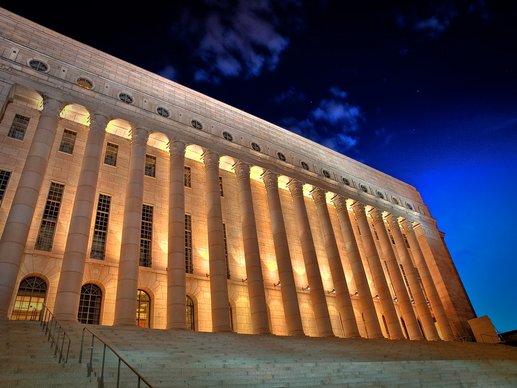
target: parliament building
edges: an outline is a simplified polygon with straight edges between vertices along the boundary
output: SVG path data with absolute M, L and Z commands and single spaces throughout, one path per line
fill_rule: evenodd
M 475 314 L 435 220 L 415 187 L 261 119 L 0 9 L 0 319 L 25 320 L 38 318 L 45 303 L 57 319 L 104 325 L 128 325 L 165 329 L 323 337 L 452 340 L 471 338 L 468 322 Z

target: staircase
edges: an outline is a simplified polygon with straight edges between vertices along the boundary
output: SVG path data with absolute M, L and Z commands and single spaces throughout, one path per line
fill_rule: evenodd
M 312 387 L 321 385 L 374 387 L 385 386 L 420 386 L 517 387 L 517 348 L 502 345 L 467 343 L 320 338 L 279 337 L 272 335 L 240 335 L 232 333 L 201 333 L 118 327 L 87 326 L 111 346 L 155 387 L 222 386 Z M 88 379 L 86 366 L 90 359 L 91 336 L 86 334 L 82 364 L 77 363 L 83 325 L 69 324 L 65 329 L 73 340 L 67 365 L 59 364 L 37 322 L 9 321 L 0 323 L 0 387 L 95 387 L 101 372 L 102 359 L 105 358 L 104 387 L 115 387 L 118 371 L 118 359 L 108 351 L 103 356 L 103 344 L 96 339 L 92 355 L 93 371 Z M 122 365 L 120 372 L 121 387 L 137 387 L 136 376 Z
M 68 363 L 58 363 L 58 357 L 54 356 L 54 352 L 40 326 L 38 321 L 0 321 L 0 387 L 97 387 L 95 381 L 86 377 L 86 369 L 84 365 L 78 365 L 77 352 L 72 350 L 69 357 Z M 71 341 L 77 341 L 74 337 Z
M 318 338 L 294 338 L 290 337 L 239 335 L 232 333 L 200 333 L 132 328 L 94 327 L 97 333 L 110 341 L 120 354 L 156 387 L 203 386 L 264 386 L 273 387 L 330 385 L 339 386 L 355 385 L 368 386 L 480 386 L 517 387 L 517 349 L 501 345 L 441 342 Z

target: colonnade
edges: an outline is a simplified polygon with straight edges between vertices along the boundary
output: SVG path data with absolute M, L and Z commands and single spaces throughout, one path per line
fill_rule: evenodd
M 356 297 L 368 338 L 382 338 L 381 324 L 390 339 L 403 339 L 405 329 L 410 339 L 439 340 L 433 317 L 437 321 L 441 337 L 446 340 L 453 339 L 450 325 L 427 264 L 416 238 L 412 222 L 337 194 L 331 201 L 337 213 L 340 231 L 334 229 L 330 218 L 326 190 L 316 187 L 311 194 L 318 217 L 335 292 L 336 303 L 346 338 L 361 336 L 351 298 Z M 3 319 L 7 316 L 36 203 L 49 160 L 59 120 L 59 113 L 63 104 L 55 99 L 45 97 L 45 102 L 0 242 L 0 313 Z M 109 119 L 108 114 L 94 113 L 92 117 L 73 207 L 54 309 L 57 319 L 76 320 L 84 270 L 106 129 Z M 135 126 L 131 134 L 131 151 L 122 230 L 114 325 L 135 325 L 135 297 L 138 287 L 141 218 L 142 214 L 145 158 L 149 129 Z M 167 291 L 167 328 L 185 329 L 185 271 L 184 230 L 185 196 L 183 180 L 186 143 L 177 139 L 170 140 Z M 207 148 L 203 155 L 205 178 L 204 183 L 208 237 L 209 275 L 213 332 L 231 331 L 220 192 L 219 187 L 219 154 Z M 249 299 L 253 332 L 262 334 L 270 331 L 250 179 L 250 165 L 240 159 L 234 166 L 237 183 Z M 265 188 L 287 331 L 289 335 L 304 335 L 278 184 L 278 174 L 266 169 L 262 176 Z M 309 294 L 319 336 L 333 336 L 327 300 L 308 216 L 302 182 L 294 178 L 286 185 L 291 194 L 303 259 L 310 287 Z M 342 261 L 348 260 L 356 290 L 349 290 Z M 341 233 L 346 249 L 346 258 L 340 255 L 335 233 Z M 405 243 L 403 232 L 411 249 L 411 256 Z M 347 209 L 347 199 L 352 205 L 352 212 Z M 359 244 L 365 256 L 361 257 Z M 353 230 L 357 222 L 358 232 Z M 367 273 L 372 277 L 370 285 Z

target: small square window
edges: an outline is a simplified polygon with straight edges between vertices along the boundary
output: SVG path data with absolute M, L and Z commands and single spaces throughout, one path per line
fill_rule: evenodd
M 223 197 L 224 197 L 223 183 L 223 179 L 220 175 L 219 180 L 220 196 Z
M 118 145 L 111 143 L 108 142 L 106 148 L 104 163 L 105 164 L 113 166 L 116 166 L 117 161 L 118 149 Z
M 73 131 L 66 129 L 65 129 L 63 133 L 62 139 L 60 144 L 59 151 L 66 153 L 72 154 L 74 149 L 77 133 Z
M 24 139 L 24 136 L 30 120 L 30 118 L 22 115 L 16 114 L 14 118 L 9 131 L 8 136 L 15 139 L 22 140 Z
M 0 170 L 0 205 L 3 200 L 6 190 L 11 174 L 11 171 Z
M 145 166 L 145 175 L 151 177 L 155 177 L 156 175 L 156 157 L 150 155 L 146 155 Z

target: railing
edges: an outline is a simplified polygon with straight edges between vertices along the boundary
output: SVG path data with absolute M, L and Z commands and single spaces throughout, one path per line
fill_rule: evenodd
M 102 339 L 89 328 L 85 326 L 82 331 L 79 358 L 79 363 L 82 363 L 85 332 L 88 332 L 91 336 L 90 351 L 89 360 L 87 364 L 87 376 L 90 377 L 93 370 L 93 355 L 96 338 L 102 347 L 102 360 L 100 376 L 98 378 L 98 387 L 100 388 L 104 387 L 104 378 L 106 355 L 107 348 L 117 357 L 117 366 L 116 387 L 120 388 L 120 381 L 121 363 L 125 364 L 133 373 L 137 379 L 137 387 L 140 388 L 142 383 L 151 388 L 153 387 L 148 381 L 125 360 L 119 355 L 117 351 L 104 340 Z
M 58 363 L 62 361 L 67 364 L 71 342 L 70 338 L 63 328 L 46 305 L 43 305 L 43 309 L 40 313 L 39 321 L 41 327 L 48 339 L 54 352 L 55 357 L 59 353 Z

